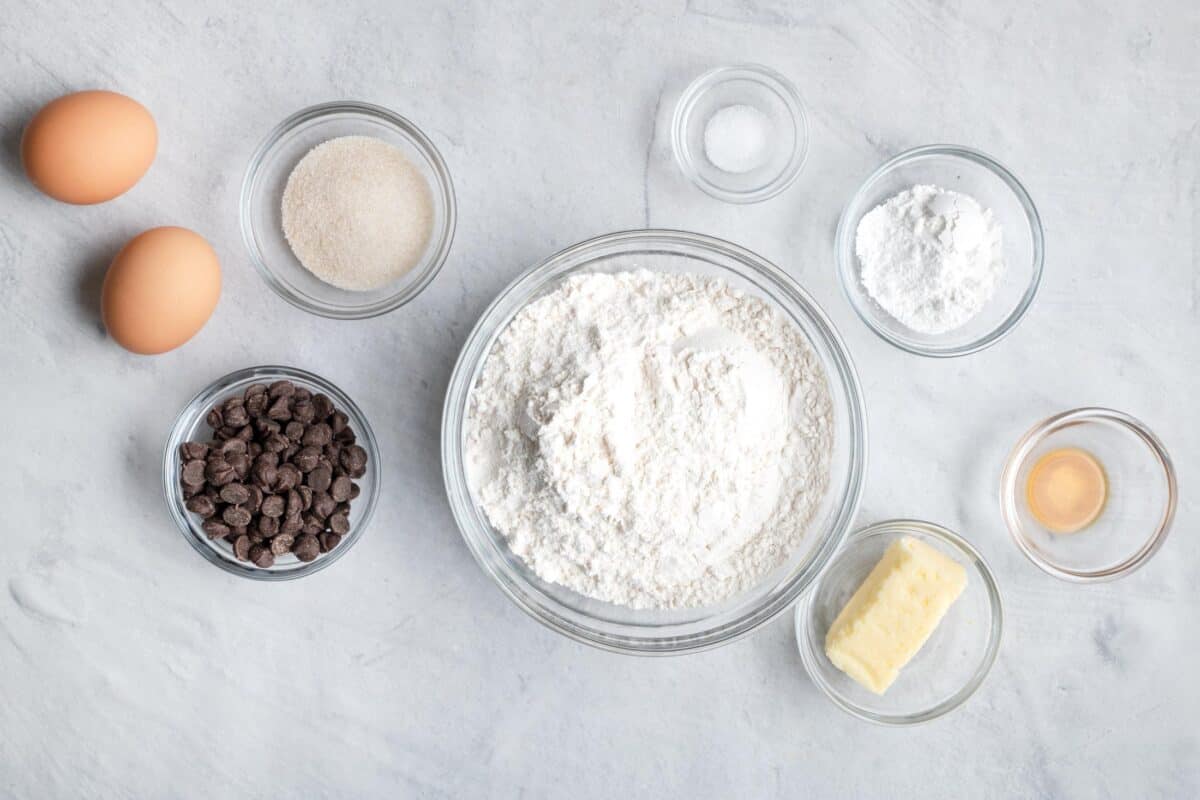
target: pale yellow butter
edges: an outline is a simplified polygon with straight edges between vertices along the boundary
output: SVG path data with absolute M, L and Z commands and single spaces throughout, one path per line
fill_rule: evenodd
M 826 636 L 825 651 L 831 662 L 864 687 L 882 695 L 896 679 L 900 671 L 923 646 L 965 587 L 967 579 L 964 567 L 924 542 L 905 536 L 890 545 L 883 556 L 838 615 Z

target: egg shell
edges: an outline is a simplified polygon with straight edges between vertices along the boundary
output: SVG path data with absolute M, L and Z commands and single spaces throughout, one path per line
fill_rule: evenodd
M 221 286 L 221 271 L 217 255 L 207 241 L 197 233 L 181 227 L 159 227 L 144 232 L 133 238 L 118 252 L 106 274 L 102 290 L 102 317 L 109 334 L 124 348 L 137 354 L 158 354 L 177 348 L 195 335 L 209 319 L 218 302 Z
M 27 125 L 21 140 L 21 159 L 25 172 L 33 184 L 50 197 L 72 204 L 94 204 L 115 198 L 132 188 L 148 170 L 155 156 L 157 144 L 157 129 L 154 119 L 147 109 L 133 99 L 115 92 L 96 90 L 65 95 L 44 106 Z

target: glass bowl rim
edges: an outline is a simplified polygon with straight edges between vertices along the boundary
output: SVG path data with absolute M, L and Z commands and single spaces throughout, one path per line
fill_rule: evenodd
M 612 652 L 649 656 L 675 655 L 712 649 L 742 638 L 785 611 L 830 562 L 849 531 L 861 500 L 867 457 L 867 428 L 863 393 L 847 347 L 824 311 L 793 279 L 769 261 L 740 246 L 707 235 L 668 229 L 635 229 L 601 235 L 567 247 L 536 263 L 508 284 L 484 310 L 463 345 L 448 384 L 443 411 L 441 438 L 443 478 L 452 515 L 466 544 L 479 566 L 515 605 L 539 623 L 578 642 Z M 845 395 L 849 431 L 847 480 L 824 541 L 814 546 L 814 556 L 805 568 L 780 583 L 786 587 L 775 595 L 762 598 L 755 606 L 740 610 L 740 616 L 732 622 L 687 635 L 661 638 L 604 632 L 604 620 L 595 627 L 582 626 L 556 612 L 556 608 L 524 598 L 509 585 L 514 580 L 488 562 L 486 547 L 495 547 L 492 537 L 476 527 L 469 508 L 472 504 L 462 456 L 461 439 L 467 401 L 479 370 L 494 342 L 514 315 L 537 295 L 530 294 L 548 274 L 567 262 L 612 245 L 635 245 L 628 252 L 663 252 L 672 245 L 697 247 L 733 260 L 774 284 L 772 288 L 797 303 L 820 334 L 831 358 L 821 363 Z M 524 299 L 505 314 L 503 308 L 524 295 Z M 560 278 L 579 268 L 576 264 Z
M 381 468 L 378 444 L 371 427 L 362 411 L 345 392 L 329 381 L 306 370 L 282 365 L 261 365 L 240 369 L 221 376 L 204 387 L 187 402 L 172 424 L 163 448 L 162 465 L 162 485 L 164 498 L 169 512 L 184 539 L 209 562 L 234 575 L 249 579 L 267 581 L 283 581 L 301 578 L 326 568 L 344 556 L 361 538 L 369 526 L 378 501 L 381 483 Z M 367 499 L 356 522 L 338 547 L 312 561 L 285 570 L 273 571 L 235 562 L 222 557 L 214 550 L 216 546 L 193 531 L 179 486 L 178 475 L 172 466 L 179 447 L 184 441 L 183 434 L 195 419 L 200 419 L 220 396 L 230 392 L 230 387 L 247 380 L 266 382 L 284 379 L 301 381 L 330 396 L 338 408 L 346 413 L 361 445 L 368 453 L 368 463 L 373 464 L 369 485 L 364 493 Z
M 916 355 L 934 358 L 950 358 L 968 355 L 985 349 L 1004 339 L 1026 315 L 1039 291 L 1044 269 L 1044 231 L 1039 212 L 1027 190 L 1014 173 L 997 160 L 981 151 L 966 146 L 947 144 L 929 144 L 906 150 L 887 160 L 873 171 L 856 190 L 840 216 L 835 235 L 835 252 L 839 282 L 845 297 L 856 314 L 876 335 L 903 351 Z M 954 347 L 934 347 L 913 343 L 888 331 L 863 307 L 850 287 L 857 278 L 857 259 L 853 252 L 853 237 L 855 232 L 850 230 L 851 219 L 858 220 L 868 209 L 863 208 L 866 193 L 876 182 L 895 169 L 928 156 L 943 156 L 962 159 L 984 168 L 1000 179 L 1014 194 L 1026 215 L 1033 248 L 1031 279 L 1019 302 L 1004 320 L 991 330 L 971 341 Z
M 943 716 L 965 703 L 983 684 L 996 661 L 1003 636 L 1003 608 L 1001 592 L 992 569 L 979 551 L 960 535 L 941 525 L 918 519 L 891 519 L 872 524 L 850 534 L 836 556 L 842 558 L 852 546 L 877 536 L 915 531 L 921 534 L 932 536 L 967 558 L 982 578 L 991 611 L 988 642 L 979 664 L 963 687 L 946 699 L 928 709 L 908 714 L 883 714 L 860 707 L 845 698 L 823 679 L 817 665 L 818 656 L 812 650 L 808 634 L 811 626 L 814 599 L 819 592 L 824 575 L 815 582 L 796 607 L 794 622 L 797 645 L 803 665 L 813 683 L 837 706 L 851 715 L 879 725 L 897 727 L 921 724 Z
M 344 320 L 373 318 L 397 309 L 414 299 L 435 279 L 445 264 L 455 236 L 457 220 L 457 201 L 451 176 L 441 153 L 425 133 L 411 121 L 385 107 L 360 101 L 342 100 L 308 106 L 292 114 L 276 125 L 262 140 L 249 160 L 243 177 L 239 198 L 239 218 L 243 243 L 258 274 L 277 295 L 293 305 L 315 315 Z M 264 161 L 284 137 L 302 124 L 343 113 L 368 117 L 383 123 L 405 138 L 425 157 L 432 168 L 436 185 L 431 188 L 435 204 L 441 207 L 444 223 L 431 235 L 429 262 L 419 279 L 401 290 L 372 303 L 359 306 L 333 306 L 298 296 L 275 275 L 258 246 L 252 208 L 252 199 Z
M 1031 562 L 1046 573 L 1063 580 L 1079 583 L 1111 581 L 1130 574 L 1146 564 L 1164 544 L 1173 524 L 1178 502 L 1178 485 L 1173 463 L 1162 441 L 1140 420 L 1126 413 L 1105 407 L 1080 407 L 1053 415 L 1038 422 L 1022 435 L 1006 459 L 1000 482 L 1000 505 L 1006 526 L 1015 544 Z M 1069 426 L 1097 422 L 1112 424 L 1127 431 L 1145 444 L 1162 470 L 1167 493 L 1167 499 L 1160 521 L 1145 541 L 1125 559 L 1111 567 L 1094 570 L 1071 569 L 1044 558 L 1032 546 L 1021 523 L 1017 505 L 1017 476 L 1035 447 L 1049 435 Z
M 737 63 L 713 68 L 701 74 L 690 83 L 676 102 L 671 123 L 671 144 L 676 163 L 687 178 L 702 191 L 719 200 L 737 204 L 749 204 L 761 202 L 774 197 L 790 187 L 799 177 L 807 160 L 810 143 L 810 126 L 806 106 L 795 84 L 782 74 L 768 67 L 754 63 Z M 796 134 L 795 145 L 786 165 L 775 178 L 758 188 L 745 191 L 733 191 L 713 183 L 702 176 L 695 165 L 695 160 L 686 138 L 687 125 L 696 103 L 703 94 L 733 75 L 757 82 L 779 95 L 790 114 Z

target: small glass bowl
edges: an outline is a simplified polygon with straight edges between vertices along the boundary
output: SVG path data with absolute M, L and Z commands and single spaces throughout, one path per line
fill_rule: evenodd
M 1125 413 L 1105 408 L 1082 408 L 1055 415 L 1037 424 L 1021 438 L 1007 460 L 1001 479 L 1000 501 L 1005 522 L 1017 546 L 1035 565 L 1055 577 L 1074 582 L 1104 581 L 1126 576 L 1145 564 L 1163 544 L 1171 528 L 1177 504 L 1177 485 L 1173 465 L 1162 443 L 1143 423 Z M 1056 534 L 1043 527 L 1030 513 L 1026 499 L 1026 486 L 1031 469 L 1042 455 L 1063 447 L 1077 447 L 1095 456 L 1105 471 L 1108 487 L 1107 501 L 1097 520 L 1076 533 Z
M 1003 617 L 1000 593 L 992 573 L 982 556 L 960 536 L 936 524 L 915 520 L 893 520 L 876 524 L 853 533 L 796 609 L 795 630 L 802 662 L 814 683 L 837 705 L 858 718 L 885 725 L 900 726 L 925 722 L 946 714 L 963 703 L 979 688 L 995 660 L 1002 635 Z M 926 643 L 901 672 L 883 696 L 868 691 L 832 664 L 825 652 L 825 637 L 832 623 L 893 541 L 909 535 L 938 549 L 968 569 L 967 586 Z
M 568 637 L 609 651 L 640 655 L 671 655 L 710 649 L 742 637 L 786 610 L 825 567 L 846 535 L 858 507 L 866 458 L 865 410 L 857 376 L 841 338 L 818 305 L 778 267 L 737 245 L 699 234 L 665 230 L 635 230 L 601 236 L 558 252 L 519 277 L 487 308 L 468 337 L 451 376 L 444 409 L 441 442 L 443 471 L 450 508 L 466 543 L 479 565 L 513 602 L 538 622 Z M 569 275 L 629 270 L 632 265 L 720 278 L 735 288 L 766 301 L 806 335 L 827 377 L 833 414 L 833 448 L 828 486 L 800 548 L 749 590 L 712 606 L 664 610 L 634 609 L 596 600 L 540 578 L 510 549 L 505 536 L 494 528 L 474 496 L 466 471 L 465 447 L 468 400 L 493 344 L 521 308 L 556 288 Z
M 1009 170 L 987 155 L 963 146 L 929 145 L 901 153 L 875 170 L 853 196 L 837 224 L 835 251 L 841 285 L 854 310 L 871 329 L 888 342 L 908 352 L 929 357 L 952 357 L 970 354 L 991 346 L 1010 332 L 1025 314 L 1038 291 L 1043 269 L 1043 229 L 1036 208 L 1024 187 Z M 992 212 L 1002 231 L 1006 271 L 994 294 L 978 315 L 956 330 L 934 335 L 915 332 L 894 318 L 869 296 L 861 283 L 855 240 L 860 220 L 869 211 L 902 191 L 919 184 L 932 184 L 969 195 Z
M 789 187 L 798 177 L 806 160 L 809 142 L 808 121 L 803 102 L 796 88 L 787 78 L 766 67 L 747 64 L 716 68 L 700 76 L 683 93 L 676 105 L 671 127 L 673 153 L 680 168 L 689 179 L 710 196 L 731 203 L 753 203 L 769 199 Z M 726 172 L 713 165 L 705 155 L 704 138 L 706 125 L 714 113 L 730 105 L 748 105 L 762 112 L 772 123 L 773 152 L 763 165 L 744 173 Z
M 305 108 L 281 122 L 259 146 L 248 164 L 241 191 L 240 215 L 243 238 L 252 261 L 267 284 L 285 300 L 313 314 L 340 319 L 366 318 L 389 312 L 412 300 L 434 279 L 447 257 L 456 228 L 456 202 L 449 171 L 436 147 L 414 124 L 388 109 L 360 102 L 333 102 Z M 307 270 L 297 259 L 284 236 L 282 225 L 282 195 L 292 169 L 311 149 L 329 139 L 357 134 L 381 139 L 401 149 L 429 183 L 434 214 L 431 235 L 421 260 L 404 276 L 383 288 L 367 291 L 347 291 L 326 283 Z
M 378 446 L 371 428 L 362 412 L 346 394 L 325 379 L 299 369 L 283 366 L 259 366 L 236 371 L 216 380 L 189 401 L 174 423 L 164 449 L 162 479 L 168 508 L 180 531 L 192 547 L 210 562 L 230 573 L 252 579 L 274 581 L 298 578 L 320 571 L 341 558 L 361 537 L 372 517 L 379 493 L 380 479 Z M 230 545 L 222 539 L 210 540 L 202 530 L 200 517 L 187 511 L 180 483 L 181 462 L 180 447 L 186 441 L 210 441 L 212 430 L 206 422 L 207 413 L 215 403 L 243 391 L 252 384 L 273 382 L 286 379 L 315 393 L 325 393 L 346 415 L 359 443 L 367 452 L 366 474 L 357 480 L 362 493 L 352 503 L 350 529 L 336 548 L 306 564 L 291 554 L 278 558 L 272 567 L 264 568 L 237 560 Z

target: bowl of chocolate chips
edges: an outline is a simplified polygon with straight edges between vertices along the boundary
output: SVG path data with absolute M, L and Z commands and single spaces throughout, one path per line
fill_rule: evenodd
M 194 397 L 174 423 L 164 454 L 164 487 L 170 511 L 188 542 L 210 562 L 234 574 L 256 579 L 283 580 L 310 574 L 332 564 L 360 538 L 373 513 L 379 486 L 377 443 L 364 415 L 345 393 L 319 376 L 292 367 L 264 366 L 236 371 L 217 380 Z

